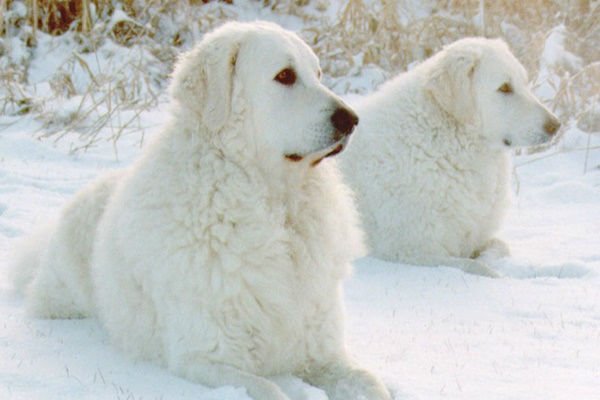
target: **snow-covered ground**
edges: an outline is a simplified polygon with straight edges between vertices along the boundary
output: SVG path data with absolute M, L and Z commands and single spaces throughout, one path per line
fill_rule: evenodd
M 511 247 L 512 256 L 492 263 L 504 276 L 499 279 L 480 278 L 447 268 L 425 268 L 387 263 L 369 257 L 356 261 L 354 275 L 346 283 L 347 341 L 350 351 L 364 365 L 382 377 L 397 399 L 545 399 L 600 399 L 600 149 L 600 136 L 589 136 L 571 126 L 559 145 L 543 153 L 515 157 L 515 203 L 500 235 Z M 37 140 L 43 125 L 27 117 L 0 117 L 0 399 L 170 399 L 241 400 L 249 398 L 243 388 L 226 387 L 210 389 L 181 379 L 153 365 L 132 361 L 112 347 L 101 327 L 93 320 L 33 320 L 24 314 L 22 300 L 13 294 L 4 275 L 15 242 L 39 224 L 53 217 L 70 196 L 104 170 L 126 166 L 140 152 L 138 135 L 125 136 L 117 142 L 118 160 L 112 142 L 101 142 L 84 153 L 68 155 L 78 137 L 71 133 L 56 143 L 51 139 Z M 275 379 L 294 400 L 326 400 L 325 394 L 290 376 Z M 166 116 L 163 103 L 141 116 L 141 125 L 149 127 L 146 136 L 152 135 Z M 381 79 L 378 71 L 369 70 L 354 82 L 359 86 Z M 295 28 L 295 19 L 288 28 Z
M 357 261 L 354 276 L 346 283 L 347 337 L 349 348 L 361 362 L 377 372 L 395 392 L 397 399 L 595 399 L 600 395 L 600 168 L 600 153 L 590 152 L 587 173 L 583 174 L 585 151 L 554 154 L 550 152 L 516 159 L 519 188 L 514 207 L 501 236 L 511 245 L 513 256 L 495 264 L 506 277 L 495 280 L 466 275 L 456 270 L 409 267 L 367 258 Z M 242 388 L 207 389 L 178 378 L 157 367 L 131 361 L 111 347 L 100 326 L 93 320 L 57 321 L 33 320 L 24 315 L 22 301 L 11 294 L 4 276 L 0 296 L 0 398 L 21 399 L 248 399 Z M 36 124 L 16 121 L 0 135 L 0 269 L 4 270 L 16 239 L 39 223 L 54 216 L 71 194 L 105 169 L 127 165 L 140 149 L 126 139 L 119 143 L 121 160 L 117 162 L 110 142 L 79 156 L 68 156 L 68 138 L 57 145 L 31 138 Z M 287 376 L 278 380 L 294 399 L 325 399 L 323 393 Z M 563 144 L 575 149 L 586 137 L 570 130 Z M 146 115 L 145 120 L 160 119 L 162 114 L 158 112 Z

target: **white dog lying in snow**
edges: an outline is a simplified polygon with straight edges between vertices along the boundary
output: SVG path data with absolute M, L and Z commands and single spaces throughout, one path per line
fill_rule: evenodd
M 269 23 L 229 23 L 210 34 L 178 62 L 170 92 L 174 100 L 171 120 L 134 165 L 124 171 L 105 177 L 79 193 L 63 211 L 60 220 L 29 245 L 17 268 L 16 284 L 26 290 L 28 309 L 38 317 L 64 318 L 97 316 L 115 344 L 129 354 L 160 363 L 178 375 L 209 386 L 243 385 L 256 400 L 283 400 L 289 398 L 265 376 L 292 373 L 325 390 L 331 399 L 390 399 L 388 391 L 376 377 L 352 364 L 344 349 L 342 326 L 341 282 L 348 272 L 350 261 L 362 251 L 361 235 L 356 223 L 357 215 L 332 159 L 324 159 L 341 151 L 358 120 L 354 112 L 319 82 L 320 69 L 315 54 L 295 35 Z
M 555 116 L 535 98 L 529 89 L 526 71 L 501 40 L 470 38 L 455 42 L 410 71 L 399 75 L 356 107 L 362 122 L 350 146 L 342 157 L 341 166 L 345 176 L 357 195 L 358 203 L 373 255 L 388 260 L 428 266 L 442 265 L 456 267 L 472 273 L 494 276 L 495 272 L 475 257 L 492 249 L 497 253 L 509 253 L 506 245 L 494 238 L 509 205 L 511 168 L 510 152 L 513 147 L 537 145 L 549 141 L 556 133 L 560 125 Z

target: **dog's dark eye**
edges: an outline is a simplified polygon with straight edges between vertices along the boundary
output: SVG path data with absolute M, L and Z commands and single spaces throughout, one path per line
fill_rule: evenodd
M 509 94 L 513 92 L 513 90 L 512 86 L 508 83 L 503 83 L 498 89 L 498 91 L 503 92 L 501 93 Z
M 296 80 L 296 74 L 294 70 L 290 68 L 286 68 L 281 71 L 275 76 L 274 80 L 284 85 L 289 86 L 294 84 Z

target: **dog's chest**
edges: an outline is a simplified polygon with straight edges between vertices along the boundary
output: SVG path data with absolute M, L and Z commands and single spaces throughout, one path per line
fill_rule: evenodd
M 183 205 L 179 225 L 185 225 L 186 234 L 181 238 L 183 247 L 193 251 L 193 281 L 189 283 L 190 296 L 201 298 L 193 339 L 208 357 L 245 370 L 263 375 L 298 371 L 304 369 L 309 359 L 314 358 L 323 342 L 324 331 L 336 331 L 339 318 L 339 283 L 346 267 L 346 259 L 339 256 L 341 243 L 345 243 L 345 238 L 338 222 L 339 213 L 326 212 L 331 205 L 323 199 L 323 190 L 308 185 L 289 192 L 289 197 L 273 196 L 266 186 L 255 184 L 259 179 L 246 179 L 247 174 L 238 174 L 234 172 L 225 175 L 209 194 L 200 193 L 193 198 L 203 200 Z M 206 191 L 205 185 L 194 186 Z
M 219 346 L 226 351 L 234 364 L 241 368 L 263 374 L 273 374 L 303 370 L 322 344 L 324 332 L 337 320 L 339 279 L 332 272 L 334 261 L 328 254 L 326 240 L 305 220 L 311 216 L 285 213 L 276 213 L 271 216 L 268 238 L 257 234 L 256 241 L 267 240 L 265 245 L 254 244 L 254 249 L 238 255 L 240 268 L 233 272 L 228 272 L 220 268 L 213 272 L 213 280 L 220 281 L 220 286 L 212 287 L 211 292 L 219 310 L 215 314 L 215 325 L 219 327 Z M 214 274 L 221 274 L 221 278 L 215 279 Z
M 508 206 L 510 193 L 510 179 L 509 160 L 505 155 L 496 153 L 488 154 L 483 152 L 473 155 L 472 159 L 463 160 L 459 159 L 452 164 L 451 162 L 441 168 L 443 178 L 438 182 L 442 195 L 437 197 L 438 203 L 435 209 L 440 210 L 439 215 L 446 219 L 444 223 L 439 225 L 452 227 L 455 236 L 460 237 L 465 248 L 461 253 L 468 254 L 483 241 L 487 241 L 497 228 Z
M 239 328 L 237 334 L 228 336 L 239 336 L 241 340 L 233 345 L 238 346 L 243 342 L 250 357 L 246 360 L 251 364 L 244 367 L 258 372 L 273 374 L 296 371 L 304 368 L 321 340 L 321 321 L 329 319 L 328 314 L 332 308 L 331 302 L 337 301 L 335 285 L 327 277 L 315 275 L 315 271 L 320 266 L 312 264 L 306 253 L 293 253 L 291 263 L 287 259 L 274 268 L 282 269 L 270 273 L 271 281 L 266 285 L 253 285 L 247 283 L 257 278 L 253 276 L 246 278 L 247 285 L 240 292 L 237 300 L 239 308 Z

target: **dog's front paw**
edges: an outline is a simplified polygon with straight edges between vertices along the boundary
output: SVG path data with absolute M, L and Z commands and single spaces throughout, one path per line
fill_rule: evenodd
M 380 380 L 368 372 L 363 370 L 354 370 L 352 373 L 337 382 L 334 389 L 330 395 L 331 400 L 391 400 L 391 396 L 388 390 Z
M 499 278 L 500 276 L 496 271 L 489 267 L 486 263 L 479 259 L 462 259 L 460 269 L 470 274 L 482 276 L 492 278 Z
M 506 257 L 510 255 L 510 249 L 508 245 L 503 241 L 499 239 L 493 238 L 487 242 L 485 246 L 480 250 L 481 257 L 490 258 L 494 258 L 496 259 Z

